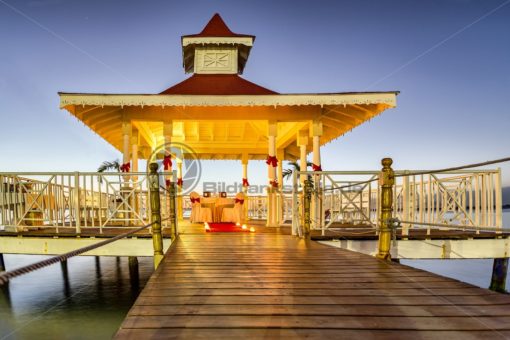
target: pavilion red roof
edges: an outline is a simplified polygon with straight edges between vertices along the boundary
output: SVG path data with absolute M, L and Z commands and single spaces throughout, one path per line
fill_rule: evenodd
M 203 95 L 257 95 L 278 94 L 278 93 L 258 85 L 242 78 L 236 74 L 194 74 L 189 78 L 163 91 L 159 94 Z
M 185 37 L 249 37 L 256 38 L 253 35 L 239 34 L 232 32 L 217 12 L 210 20 L 201 32 L 197 34 L 182 36 Z

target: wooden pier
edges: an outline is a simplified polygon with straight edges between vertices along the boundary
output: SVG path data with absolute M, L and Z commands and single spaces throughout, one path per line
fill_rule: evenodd
M 497 293 L 454 280 L 395 263 L 382 261 L 370 256 L 322 245 L 313 241 L 296 238 L 279 231 L 267 232 L 268 228 L 256 228 L 266 231 L 251 233 L 221 233 L 207 234 L 198 229 L 181 235 L 172 246 L 131 309 L 116 335 L 116 339 L 173 338 L 274 338 L 278 337 L 337 338 L 375 338 L 382 339 L 409 338 L 432 339 L 447 337 L 451 339 L 489 338 L 493 339 L 510 337 L 510 296 Z

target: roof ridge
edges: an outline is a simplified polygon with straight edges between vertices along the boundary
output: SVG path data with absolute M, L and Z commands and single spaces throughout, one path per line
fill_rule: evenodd
M 254 37 L 255 36 L 244 34 L 239 34 L 232 31 L 225 22 L 219 13 L 215 13 L 209 21 L 204 27 L 201 32 L 197 34 L 185 35 L 182 37 Z
M 193 74 L 192 76 L 168 88 L 160 93 L 161 94 L 203 95 L 257 95 L 278 94 L 278 93 L 243 78 L 236 74 Z
M 219 13 L 215 13 L 208 23 L 204 26 L 203 30 L 199 33 L 200 35 L 207 34 L 214 34 L 219 31 L 224 31 L 229 35 L 234 34 L 234 32 L 232 32 Z

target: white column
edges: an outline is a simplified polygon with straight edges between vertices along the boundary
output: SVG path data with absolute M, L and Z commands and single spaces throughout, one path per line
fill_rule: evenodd
M 279 188 L 281 188 L 283 184 L 283 166 L 284 152 L 282 149 L 278 149 L 276 153 L 278 159 L 277 176 L 277 177 Z
M 123 121 L 122 125 L 123 155 L 123 164 L 129 163 L 130 159 L 130 142 L 132 131 L 132 127 L 130 122 L 128 121 Z
M 163 125 L 163 132 L 165 147 L 165 149 L 164 156 L 171 155 L 171 147 L 170 149 L 173 133 L 173 126 L 172 122 L 164 122 Z M 168 175 L 164 177 L 166 181 L 172 181 L 172 175 Z M 172 164 L 172 166 L 168 167 L 170 168 L 164 171 L 171 173 L 173 168 L 173 163 Z M 174 160 L 171 161 L 173 162 Z
M 131 139 L 132 127 L 130 121 L 124 120 L 123 119 L 122 126 L 123 156 L 123 161 L 121 167 L 122 172 L 128 172 L 125 170 L 123 168 L 130 165 Z M 122 203 L 122 208 L 123 212 L 120 213 L 121 218 L 125 219 L 123 223 L 126 227 L 130 222 L 129 220 L 131 216 L 129 199 L 127 194 L 123 191 L 121 191 L 121 194 L 127 202 Z M 130 175 L 123 175 L 122 178 L 123 184 L 121 185 L 122 189 L 128 189 L 129 185 Z
M 273 186 L 276 180 L 276 168 L 272 164 L 268 164 L 268 207 L 267 226 L 276 226 L 276 211 L 275 207 L 276 203 L 276 198 L 275 189 Z M 276 144 L 277 126 L 277 122 L 268 122 L 268 153 L 269 157 L 276 157 Z
M 183 203 L 182 190 L 182 186 L 178 184 L 177 189 L 177 215 L 180 220 L 184 219 L 183 218 Z M 177 168 L 177 177 L 178 181 L 182 181 L 183 172 L 182 171 L 182 166 L 183 162 L 182 158 L 176 158 Z
M 279 163 L 278 161 L 277 173 L 278 185 L 279 192 L 276 194 L 277 196 L 275 207 L 277 212 L 276 219 L 278 225 L 283 222 L 284 215 L 283 213 L 284 203 L 283 198 L 284 200 L 284 195 L 282 191 L 283 185 L 283 166 L 284 152 L 281 148 L 276 152 Z
M 268 139 L 268 143 L 269 145 L 268 154 L 271 158 L 272 157 L 276 156 L 275 143 L 276 145 L 276 136 L 269 136 Z M 268 182 L 271 186 L 273 182 L 277 180 L 276 172 L 276 168 L 269 164 L 268 167 Z
M 322 136 L 323 132 L 323 126 L 321 121 L 313 121 L 310 130 L 312 138 L 313 158 L 313 164 L 319 167 L 321 166 L 320 147 L 320 137 Z
M 244 179 L 248 180 L 248 164 L 246 163 L 242 163 L 242 177 L 243 181 Z
M 300 150 L 300 158 L 299 162 L 300 166 L 300 171 L 306 171 L 307 169 L 307 165 L 306 167 L 307 161 L 307 148 L 309 137 L 308 132 L 303 130 L 298 132 L 297 141 L 297 145 L 299 146 Z M 302 187 L 304 186 L 304 182 L 308 176 L 304 175 L 300 175 L 300 182 Z
M 139 146 L 138 147 L 139 141 L 139 134 L 137 130 L 133 130 L 132 132 L 131 143 L 131 152 L 132 164 L 131 166 L 132 172 L 138 172 L 139 170 L 138 158 Z M 132 179 L 137 180 L 136 176 Z
M 312 142 L 313 160 L 313 168 L 317 168 L 321 169 L 320 144 L 320 138 L 323 133 L 323 127 L 321 121 L 313 121 L 311 127 Z M 314 194 L 312 198 L 312 210 L 311 212 L 313 220 L 320 226 L 323 226 L 323 221 L 322 202 L 321 198 L 319 194 L 320 186 L 320 176 L 316 175 L 314 178 L 314 185 L 317 190 L 314 190 Z
M 321 166 L 320 149 L 320 136 L 315 136 L 314 134 L 313 139 L 313 164 L 319 167 Z
M 242 192 L 243 192 L 245 196 L 245 200 L 243 204 L 243 211 L 244 217 L 241 219 L 244 221 L 248 220 L 249 216 L 249 212 L 250 200 L 248 196 L 248 186 L 242 185 Z M 242 168 L 242 181 L 244 184 L 244 179 L 246 179 L 249 184 L 248 171 L 248 166 L 249 156 L 247 153 L 243 153 L 241 158 Z
M 249 155 L 243 152 L 241 160 L 242 166 L 242 178 L 244 183 L 244 179 L 248 180 L 249 183 L 248 174 L 248 163 Z M 246 196 L 247 192 L 247 186 L 242 185 L 242 190 L 245 194 Z

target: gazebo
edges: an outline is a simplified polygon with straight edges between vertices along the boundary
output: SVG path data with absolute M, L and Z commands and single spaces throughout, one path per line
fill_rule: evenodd
M 268 168 L 268 225 L 277 225 L 276 193 L 282 185 L 282 160 L 300 160 L 301 170 L 306 170 L 306 158 L 309 153 L 313 153 L 313 171 L 321 171 L 320 147 L 337 138 L 387 109 L 395 107 L 397 92 L 358 92 L 336 93 L 282 94 L 258 85 L 241 77 L 255 39 L 253 35 L 239 34 L 232 32 L 219 15 L 215 14 L 200 33 L 181 36 L 184 72 L 192 74 L 189 78 L 156 94 L 60 93 L 60 107 L 68 111 L 123 154 L 123 171 L 138 171 L 138 159 L 147 159 L 159 145 L 172 142 L 184 143 L 192 149 L 198 158 L 209 160 L 240 160 L 243 166 L 242 180 L 248 186 L 247 163 L 251 160 L 266 160 Z M 184 153 L 174 162 L 179 180 L 182 175 L 182 161 L 191 155 Z

